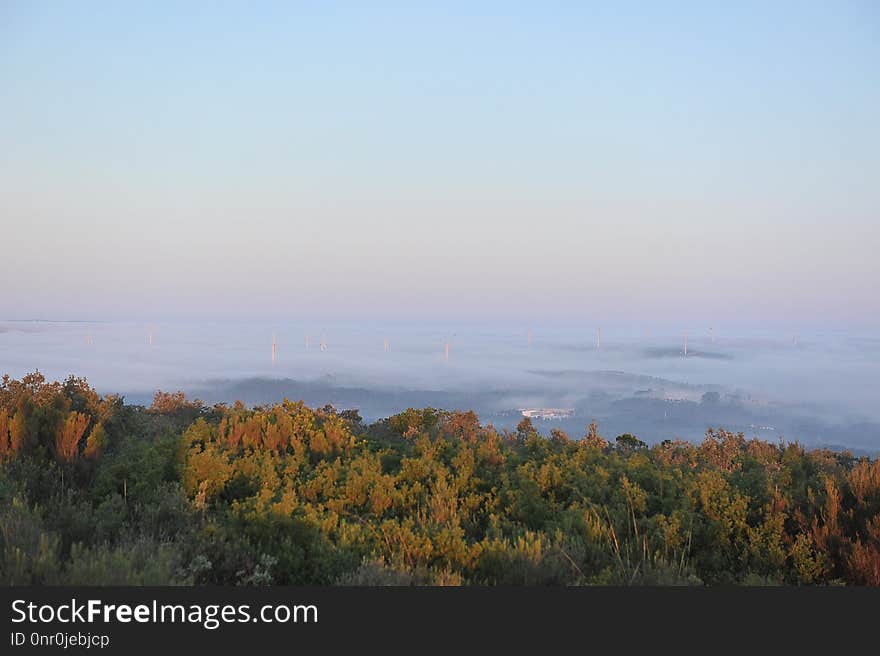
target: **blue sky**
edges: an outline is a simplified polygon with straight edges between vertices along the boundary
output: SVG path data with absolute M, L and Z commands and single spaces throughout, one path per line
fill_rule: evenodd
M 673 3 L 388 3 L 185 3 L 7 2 L 0 3 L 0 225 L 2 237 L 0 316 L 61 318 L 298 317 L 490 318 L 699 317 L 868 323 L 880 321 L 880 228 L 880 10 L 875 2 Z

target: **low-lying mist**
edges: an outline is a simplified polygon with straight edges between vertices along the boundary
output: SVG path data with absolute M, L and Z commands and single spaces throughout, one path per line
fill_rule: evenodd
M 512 428 L 529 409 L 539 429 L 561 428 L 574 437 L 582 436 L 586 424 L 595 419 L 606 437 L 629 432 L 649 442 L 678 438 L 699 439 L 708 427 L 722 426 L 766 439 L 775 437 L 875 453 L 880 447 L 880 412 L 873 387 L 880 371 L 880 341 L 869 335 L 833 333 L 773 334 L 756 330 L 692 332 L 688 335 L 633 328 L 603 329 L 598 338 L 594 327 L 534 328 L 507 325 L 343 324 L 312 326 L 303 324 L 203 323 L 154 324 L 57 322 L 0 322 L 0 372 L 16 376 L 38 369 L 48 377 L 84 376 L 102 393 L 122 393 L 130 403 L 148 403 L 156 389 L 181 390 L 208 403 L 242 401 L 252 405 L 297 398 L 317 407 L 329 403 L 339 408 L 358 408 L 364 419 L 375 420 L 414 405 L 477 411 L 484 422 Z

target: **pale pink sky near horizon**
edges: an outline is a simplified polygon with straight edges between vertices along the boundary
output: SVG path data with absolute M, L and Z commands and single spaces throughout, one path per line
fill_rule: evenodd
M 699 319 L 880 324 L 880 73 L 880 19 L 873 3 L 749 3 L 722 9 L 694 3 L 665 11 L 640 2 L 619 11 L 598 7 L 542 9 L 501 4 L 476 15 L 466 6 L 372 10 L 350 6 L 333 11 L 271 3 L 201 12 L 161 2 L 137 8 L 98 4 L 93 14 L 54 4 L 11 2 L 0 21 L 0 318 L 97 319 L 251 318 L 277 320 L 299 317 L 425 319 Z

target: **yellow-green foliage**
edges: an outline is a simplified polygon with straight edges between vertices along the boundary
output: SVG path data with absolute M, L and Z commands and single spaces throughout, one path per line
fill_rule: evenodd
M 605 440 L 595 424 L 586 428 L 584 439 L 574 440 L 558 430 L 545 437 L 526 419 L 512 432 L 481 425 L 475 413 L 411 409 L 365 428 L 356 415 L 289 401 L 267 407 L 207 407 L 177 394 L 159 395 L 150 409 L 122 405 L 118 398 L 101 398 L 79 379 L 54 384 L 33 376 L 0 384 L 0 580 L 8 582 L 132 581 L 237 584 L 372 583 L 389 584 L 677 584 L 773 582 L 793 584 L 880 584 L 880 463 L 841 452 L 805 449 L 797 444 L 773 444 L 711 429 L 699 445 L 674 440 L 650 447 L 631 434 Z

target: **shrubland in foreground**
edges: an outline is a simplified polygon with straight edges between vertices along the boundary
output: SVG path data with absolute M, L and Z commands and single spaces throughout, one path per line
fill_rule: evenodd
M 712 429 L 700 445 L 670 440 L 650 448 L 630 434 L 607 441 L 592 424 L 583 439 L 573 440 L 558 430 L 542 437 L 526 419 L 512 433 L 481 425 L 475 413 L 413 409 L 367 426 L 355 411 L 313 410 L 293 401 L 267 407 L 204 406 L 179 394 L 158 393 L 151 408 L 127 405 L 117 396 L 100 397 L 82 378 L 49 383 L 39 373 L 0 382 L 0 584 L 238 584 L 526 584 L 549 585 L 624 584 L 880 584 L 880 461 L 788 443 L 774 444 Z

